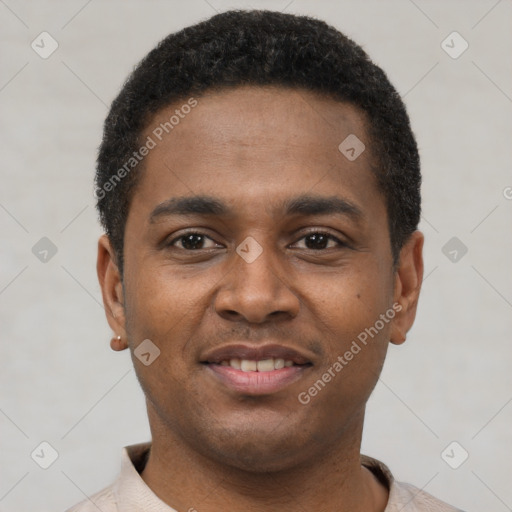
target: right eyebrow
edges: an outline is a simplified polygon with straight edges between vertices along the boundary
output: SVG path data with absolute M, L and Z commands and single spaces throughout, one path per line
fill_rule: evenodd
M 196 214 L 221 216 L 229 213 L 230 209 L 222 202 L 214 198 L 206 196 L 190 196 L 192 197 L 171 198 L 157 205 L 150 215 L 150 223 L 154 223 L 159 218 L 164 216 L 179 215 L 191 215 Z

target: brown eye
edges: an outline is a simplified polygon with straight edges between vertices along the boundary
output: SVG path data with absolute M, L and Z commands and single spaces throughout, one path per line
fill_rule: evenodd
M 181 237 L 183 249 L 184 248 L 188 250 L 201 249 L 204 243 L 204 236 L 197 234 L 189 234 Z
M 318 233 L 314 233 L 316 234 L 309 235 L 305 237 L 306 245 L 309 249 L 324 249 L 327 247 L 328 243 L 330 237 L 324 234 Z
M 213 248 L 218 246 L 214 241 L 202 233 L 191 232 L 180 236 L 174 239 L 169 245 L 173 246 L 189 251 L 205 249 Z
M 333 236 L 327 233 L 319 232 L 314 232 L 302 237 L 301 241 L 304 240 L 305 248 L 312 250 L 321 250 L 345 245 Z

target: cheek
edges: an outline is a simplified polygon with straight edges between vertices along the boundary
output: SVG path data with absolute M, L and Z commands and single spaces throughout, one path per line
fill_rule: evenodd
M 130 327 L 137 330 L 139 335 L 146 329 L 157 337 L 167 333 L 168 336 L 175 337 L 178 333 L 183 336 L 188 324 L 197 322 L 198 316 L 204 312 L 206 299 L 214 281 L 207 278 L 206 273 L 201 280 L 180 275 L 179 271 L 172 270 L 166 265 L 140 267 L 136 278 L 127 285 L 127 295 L 130 299 L 127 304 L 127 310 L 131 319 Z
M 126 294 L 129 299 L 126 304 L 127 318 L 127 329 L 134 366 L 139 381 L 147 397 L 157 409 L 164 403 L 176 408 L 180 406 L 181 395 L 179 390 L 189 385 L 185 376 L 190 376 L 190 356 L 185 354 L 189 342 L 204 313 L 204 292 L 199 283 L 177 278 L 168 267 L 141 269 L 136 278 L 126 284 Z M 149 339 L 157 348 L 158 355 L 148 366 L 137 356 L 137 348 L 142 341 Z
M 126 285 L 128 301 L 126 305 L 128 338 L 137 375 L 142 386 L 149 397 L 155 398 L 163 393 L 169 401 L 177 389 L 189 385 L 190 372 L 194 371 L 193 360 L 193 346 L 191 342 L 199 327 L 203 322 L 211 301 L 211 290 L 216 282 L 215 278 L 203 273 L 200 278 L 185 277 L 167 265 L 155 266 L 147 266 L 138 272 L 137 279 L 133 279 Z M 148 367 L 136 358 L 138 344 L 147 339 L 154 343 L 160 352 L 157 359 Z M 164 381 L 170 385 L 165 390 L 161 387 Z
M 311 405 L 311 412 L 321 423 L 332 424 L 332 416 L 338 417 L 337 425 L 343 425 L 348 418 L 355 416 L 357 411 L 364 407 L 378 380 L 385 358 L 388 346 L 390 322 L 386 323 L 379 319 L 380 312 L 375 315 L 374 311 L 381 309 L 375 303 L 372 308 L 353 296 L 346 300 L 341 298 L 336 308 L 332 308 L 329 314 L 324 313 L 319 324 L 319 328 L 326 353 L 322 363 L 305 385 L 298 398 L 301 403 Z
M 324 323 L 330 327 L 332 334 L 341 341 L 344 345 L 351 340 L 358 340 L 364 344 L 367 339 L 387 339 L 391 325 L 391 318 L 385 316 L 389 310 L 393 311 L 389 301 L 382 297 L 376 297 L 372 295 L 366 295 L 361 292 L 355 294 L 339 296 L 330 310 L 328 316 L 323 317 Z
M 327 372 L 325 379 L 329 381 L 329 391 L 323 395 L 325 400 L 336 402 L 340 400 L 349 402 L 360 403 L 362 397 L 369 395 L 377 380 L 384 361 L 388 345 L 392 316 L 389 312 L 394 313 L 391 306 L 392 292 L 388 274 L 378 273 L 378 266 L 368 264 L 361 273 L 356 269 L 339 275 L 338 279 L 331 278 L 324 288 L 309 293 L 309 298 L 318 331 L 321 335 L 326 353 L 326 357 L 315 378 L 317 379 Z
M 390 308 L 393 294 L 391 272 L 384 273 L 371 258 L 365 258 L 362 264 L 344 269 L 330 275 L 320 283 L 317 279 L 310 279 L 304 283 L 304 290 L 303 299 L 312 311 L 313 315 L 331 331 L 331 337 L 337 337 L 344 340 L 355 337 L 366 328 L 373 326 L 380 315 Z M 386 323 L 385 329 L 378 330 L 385 330 L 389 327 Z

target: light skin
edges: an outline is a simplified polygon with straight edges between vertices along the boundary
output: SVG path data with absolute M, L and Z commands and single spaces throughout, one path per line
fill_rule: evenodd
M 114 350 L 133 349 L 149 338 L 162 352 L 149 367 L 132 358 L 146 398 L 153 445 L 142 478 L 162 500 L 179 511 L 243 510 L 248 512 L 294 510 L 343 511 L 384 511 L 389 491 L 360 462 L 360 447 L 366 402 L 378 379 L 389 343 L 402 344 L 414 320 L 423 272 L 421 232 L 414 232 L 401 250 L 398 267 L 393 266 L 385 200 L 370 169 L 374 158 L 364 115 L 357 108 L 308 92 L 275 87 L 241 87 L 200 96 L 197 106 L 145 157 L 144 170 L 131 202 L 124 238 L 124 276 L 120 275 L 112 247 L 106 235 L 99 240 L 97 268 L 109 324 L 120 340 L 112 340 Z M 300 352 L 311 362 L 298 379 L 273 393 L 258 395 L 236 391 L 217 379 L 204 360 L 204 354 L 219 346 L 242 340 L 256 347 L 270 340 Z M 395 304 L 402 308 L 377 334 L 306 406 L 299 402 L 298 394 L 308 390 L 359 335 Z M 208 213 L 204 202 L 190 205 L 188 215 L 169 212 L 169 199 L 197 196 L 216 200 L 226 212 Z M 340 153 L 337 146 L 352 132 L 366 143 L 366 149 L 353 163 Z M 248 264 L 235 250 L 250 235 L 263 249 L 258 258 Z M 169 118 L 182 103 L 163 109 L 149 125 L 145 137 L 160 123 Z M 197 234 L 192 245 L 182 238 L 189 230 Z M 333 204 L 344 206 L 333 211 Z

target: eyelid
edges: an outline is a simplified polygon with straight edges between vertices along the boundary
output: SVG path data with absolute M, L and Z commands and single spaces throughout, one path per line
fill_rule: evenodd
M 338 245 L 338 247 L 349 247 L 348 242 L 344 241 L 340 237 L 333 234 L 327 229 L 323 228 L 311 228 L 306 232 L 302 232 L 301 236 L 291 245 L 297 244 L 297 243 L 305 238 L 305 237 L 316 234 L 322 234 L 327 236 L 330 240 L 334 240 Z M 317 251 L 319 250 L 314 250 Z
M 171 237 L 167 237 L 164 241 L 164 246 L 169 247 L 175 247 L 176 242 L 188 235 L 193 234 L 201 236 L 213 242 L 218 245 L 222 245 L 206 233 L 200 228 L 189 228 L 184 230 L 182 230 L 177 236 L 174 232 Z M 194 252 L 200 251 L 202 249 L 199 249 Z M 181 249 L 185 251 L 188 249 Z M 206 249 L 211 249 L 210 247 Z

